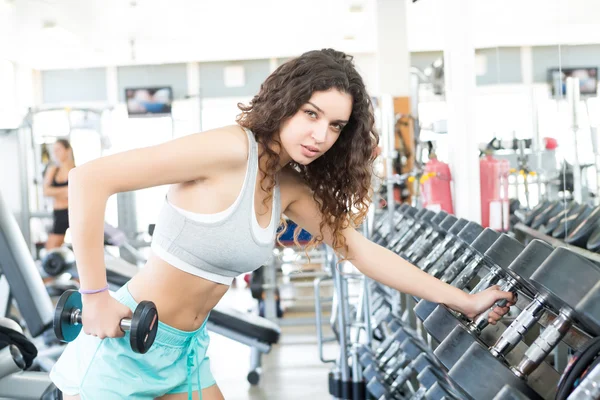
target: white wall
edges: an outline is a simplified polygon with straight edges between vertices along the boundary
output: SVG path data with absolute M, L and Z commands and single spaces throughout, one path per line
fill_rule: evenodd
M 600 0 L 506 0 L 502 1 L 492 0 L 463 0 L 470 2 L 471 18 L 463 22 L 471 25 L 476 34 L 473 39 L 476 48 L 483 48 L 501 46 L 515 46 L 565 44 L 581 44 L 600 43 Z M 443 49 L 445 40 L 444 23 L 445 16 L 442 12 L 445 0 L 421 0 L 408 6 L 408 17 L 409 47 L 411 51 L 427 51 Z

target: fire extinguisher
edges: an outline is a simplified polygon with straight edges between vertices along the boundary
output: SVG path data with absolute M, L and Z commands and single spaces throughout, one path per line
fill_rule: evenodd
M 483 227 L 488 227 L 500 231 L 504 231 L 508 230 L 509 224 L 509 218 L 508 179 L 510 171 L 510 165 L 508 160 L 494 158 L 489 152 L 480 159 L 480 182 L 481 204 L 481 223 Z
M 449 165 L 438 160 L 435 153 L 430 153 L 430 159 L 425 166 L 423 175 L 420 180 L 423 203 L 423 207 L 435 211 L 443 210 L 449 214 L 454 214 L 451 189 L 451 175 Z

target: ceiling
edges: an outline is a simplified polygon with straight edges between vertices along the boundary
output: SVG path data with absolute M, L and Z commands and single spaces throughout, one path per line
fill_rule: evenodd
M 330 46 L 354 52 L 372 51 L 374 44 L 373 2 L 368 0 L 305 0 L 301 2 L 288 0 L 86 0 L 0 0 L 0 13 L 5 13 L 5 28 L 13 39 L 7 44 L 4 53 L 13 55 L 19 61 L 37 68 L 56 68 L 67 65 L 87 66 L 100 65 L 113 65 L 285 57 L 310 49 Z
M 113 65 L 144 64 L 289 57 L 313 48 L 332 47 L 355 54 L 374 54 L 376 47 L 376 1 L 406 1 L 407 18 L 398 20 L 398 24 L 406 23 L 409 49 L 413 51 L 443 50 L 448 30 L 457 24 L 470 24 L 475 47 L 600 43 L 600 0 L 459 0 L 468 3 L 469 14 L 462 20 L 446 20 L 447 0 L 358 0 L 161 0 L 0 0 L 0 57 L 39 69 L 72 68 Z

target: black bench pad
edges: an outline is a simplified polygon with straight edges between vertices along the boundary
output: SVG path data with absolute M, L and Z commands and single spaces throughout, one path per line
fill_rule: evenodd
M 208 321 L 214 324 L 246 336 L 254 338 L 261 342 L 271 345 L 278 342 L 280 335 L 280 329 L 278 325 L 267 319 L 256 315 L 245 313 L 230 307 L 218 305 L 211 312 L 209 316 Z

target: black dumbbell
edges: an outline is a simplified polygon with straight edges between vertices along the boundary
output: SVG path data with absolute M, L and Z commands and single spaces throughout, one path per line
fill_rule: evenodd
M 490 350 L 474 342 L 448 373 L 453 380 L 474 398 L 492 398 L 491 393 L 497 393 L 502 389 L 502 385 L 507 383 L 530 397 L 531 387 L 545 398 L 554 397 L 555 384 L 558 380 L 558 373 L 544 362 L 547 357 L 575 324 L 592 334 L 596 335 L 600 334 L 600 309 L 597 304 L 600 299 L 600 271 L 595 264 L 564 248 L 556 248 L 530 277 L 529 281 L 539 293 L 534 299 L 503 333 L 503 337 L 514 337 L 518 340 L 528 332 L 531 325 L 530 320 L 538 321 L 546 307 L 551 309 L 556 316 L 545 328 L 536 339 L 515 362 L 512 352 L 505 355 L 504 346 L 511 341 L 500 340 Z M 503 377 L 487 381 L 485 387 L 474 385 L 470 382 L 480 382 L 488 376 Z M 547 371 L 554 371 L 554 378 L 546 372 L 540 373 L 539 366 L 544 366 Z M 520 335 L 512 335 L 512 331 L 517 331 Z
M 146 353 L 152 345 L 156 336 L 158 325 L 158 315 L 156 307 L 154 303 L 149 301 L 141 301 L 135 309 L 132 319 L 122 319 L 120 322 L 120 328 L 125 332 L 130 331 L 130 344 L 133 351 L 142 354 Z M 67 290 L 60 298 L 57 304 L 54 316 L 54 331 L 58 339 L 64 342 L 71 342 L 78 336 L 82 328 L 82 305 L 81 294 L 74 290 Z
M 51 250 L 46 254 L 42 260 L 42 267 L 46 273 L 50 276 L 58 276 L 67 271 L 75 267 L 75 257 L 73 253 L 69 248 L 65 247 L 59 247 Z

